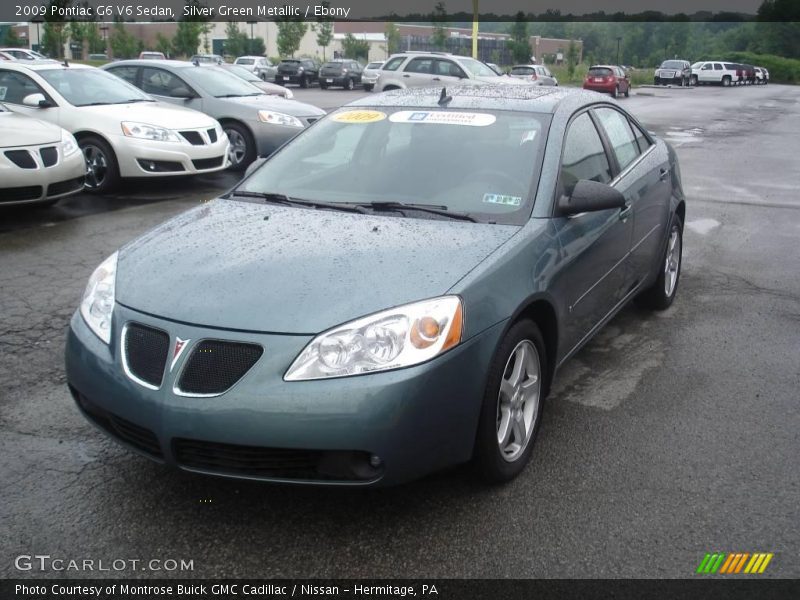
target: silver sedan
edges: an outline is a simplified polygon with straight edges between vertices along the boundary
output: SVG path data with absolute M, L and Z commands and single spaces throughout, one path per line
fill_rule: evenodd
M 259 156 L 267 156 L 306 127 L 325 115 L 324 111 L 312 105 L 266 94 L 261 89 L 218 66 L 200 66 L 190 62 L 167 61 L 128 60 L 107 64 L 103 69 L 115 74 L 159 100 L 201 111 L 218 120 L 231 142 L 231 169 L 242 170 Z

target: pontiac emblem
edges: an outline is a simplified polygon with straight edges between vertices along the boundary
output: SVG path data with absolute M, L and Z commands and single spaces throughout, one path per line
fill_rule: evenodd
M 190 341 L 189 339 L 184 340 L 180 338 L 176 337 L 176 339 L 173 351 L 173 356 L 170 367 L 171 372 Z

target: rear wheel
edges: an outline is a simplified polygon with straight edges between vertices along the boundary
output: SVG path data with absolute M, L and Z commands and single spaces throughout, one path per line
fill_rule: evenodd
M 300 80 L 299 84 L 301 88 L 308 88 L 309 84 L 307 77 L 304 74 L 300 79 Z
M 363 87 L 364 91 L 369 92 L 370 92 L 373 90 L 374 86 L 371 84 L 364 84 Z
M 630 95 L 630 86 L 628 85 L 624 94 L 627 99 Z
M 695 75 L 694 74 L 691 78 L 691 84 L 695 86 L 699 85 L 698 84 L 698 77 Z
M 485 480 L 497 483 L 511 480 L 521 472 L 529 460 L 541 420 L 545 386 L 544 382 L 547 366 L 544 342 L 538 327 L 534 322 L 526 320 L 513 325 L 500 344 L 490 365 L 476 441 L 475 465 Z
M 352 78 L 349 78 L 345 80 L 344 85 L 344 89 L 349 91 L 354 89 L 354 82 Z
M 118 165 L 115 154 L 109 144 L 99 137 L 87 136 L 80 139 L 78 143 L 86 162 L 85 188 L 87 192 L 96 193 L 105 193 L 111 191 L 118 185 L 120 178 Z
M 230 145 L 229 149 L 230 169 L 234 171 L 240 171 L 245 169 L 256 157 L 256 152 L 255 141 L 247 128 L 239 123 L 231 122 L 226 122 L 222 124 L 223 129 L 229 140 Z
M 322 83 L 321 81 L 320 85 L 320 89 L 325 90 L 329 87 L 328 86 L 326 83 Z
M 658 310 L 664 310 L 671 305 L 676 295 L 682 263 L 682 229 L 683 225 L 679 216 L 674 214 L 670 228 L 670 233 L 660 264 L 660 271 L 655 283 L 636 298 L 636 303 L 643 307 Z
M 725 75 L 722 80 L 722 85 L 726 87 L 727 87 L 731 86 L 732 80 L 730 76 L 729 75 Z
M 619 94 L 619 87 L 617 86 L 611 93 L 612 98 L 618 98 Z

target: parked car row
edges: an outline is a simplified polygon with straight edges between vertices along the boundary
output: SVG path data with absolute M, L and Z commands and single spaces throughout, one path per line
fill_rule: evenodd
M 756 84 L 767 84 L 769 80 L 769 72 L 766 68 L 750 65 L 719 61 L 700 61 L 691 65 L 691 81 L 692 85 L 715 84 L 726 86 Z
M 249 82 L 250 72 L 240 73 L 238 66 L 162 60 L 132 60 L 109 63 L 100 69 L 86 65 L 37 60 L 0 62 L 0 101 L 4 107 L 0 124 L 0 138 L 5 147 L 0 169 L 4 186 L 16 189 L 3 195 L 0 202 L 49 202 L 74 191 L 109 192 L 124 178 L 202 174 L 227 169 L 243 169 L 259 156 L 267 155 L 325 113 L 321 109 L 289 99 L 285 89 L 263 81 Z M 20 144 L 23 117 L 30 117 L 31 140 Z M 62 177 L 62 168 L 83 165 L 80 173 Z M 39 184 L 22 185 L 33 177 Z M 51 123 L 56 130 L 50 131 L 42 123 Z M 11 113 L 22 115 L 11 120 Z

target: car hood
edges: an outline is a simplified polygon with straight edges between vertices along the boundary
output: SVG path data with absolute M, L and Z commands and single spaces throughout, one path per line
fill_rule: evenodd
M 262 94 L 264 95 L 227 98 L 221 99 L 243 106 L 250 106 L 255 110 L 263 109 L 279 111 L 292 116 L 321 116 L 327 113 L 321 109 L 312 105 L 272 95 Z
M 36 119 L 22 115 L 9 112 L 0 112 L 0 129 L 4 134 L 0 137 L 0 148 L 4 148 L 55 143 L 61 141 L 61 127 Z
M 212 127 L 216 124 L 215 120 L 204 114 L 191 109 L 160 102 L 137 102 L 139 103 L 118 104 L 77 107 L 75 108 L 88 115 L 95 115 L 123 121 L 134 121 L 169 129 L 188 129 Z
M 315 334 L 341 323 L 394 306 L 443 294 L 517 231 L 519 227 L 450 221 L 366 215 L 225 200 L 217 200 L 192 210 L 161 225 L 123 248 L 118 257 L 116 301 L 130 308 L 172 320 L 212 327 L 274 333 Z

